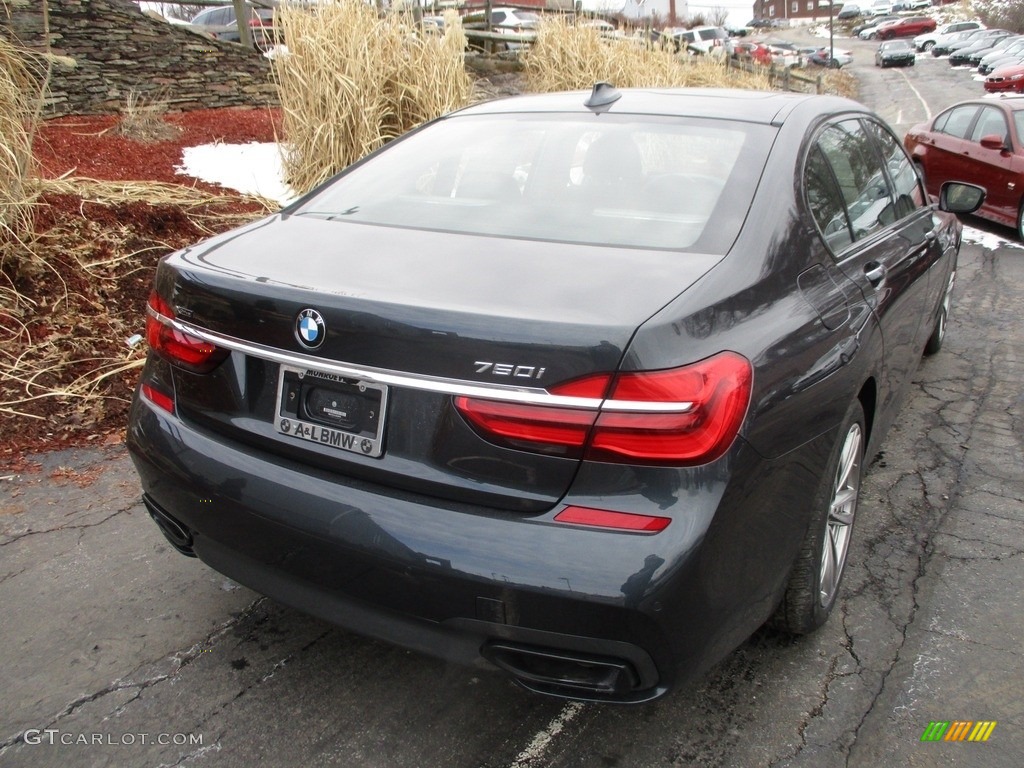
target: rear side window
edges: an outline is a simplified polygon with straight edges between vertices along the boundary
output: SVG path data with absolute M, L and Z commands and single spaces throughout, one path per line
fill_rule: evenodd
M 235 16 L 233 8 L 226 8 L 214 12 L 210 15 L 209 20 L 205 23 L 213 25 L 226 25 L 231 23 L 235 20 Z
M 804 184 L 808 203 L 818 228 L 832 250 L 838 252 L 852 243 L 852 234 L 845 204 L 830 165 L 817 144 L 811 148 L 805 168 Z
M 937 118 L 934 124 L 934 130 L 958 138 L 966 138 L 967 132 L 978 109 L 977 105 L 965 105 L 948 110 Z
M 713 29 L 699 30 L 700 39 L 704 40 L 725 39 L 729 36 L 723 30 L 716 28 L 711 28 Z
M 872 121 L 867 121 L 868 129 L 876 137 L 895 195 L 896 203 L 895 218 L 902 219 L 924 205 L 927 199 L 921 187 L 918 175 L 902 146 L 884 127 Z
M 602 245 L 724 253 L 735 239 L 750 204 L 777 129 L 770 126 L 718 120 L 600 115 L 517 114 L 456 116 L 438 122 L 391 145 L 320 190 L 296 213 L 322 216 L 339 221 L 450 232 Z
M 918 211 L 925 203 L 926 199 L 913 166 L 900 144 L 884 127 L 870 119 L 848 119 L 828 126 L 820 131 L 808 154 L 803 175 L 806 200 L 818 229 L 831 249 L 836 252 Z
M 845 204 L 855 240 L 862 239 L 888 224 L 883 215 L 885 208 L 891 201 L 890 189 L 870 137 L 859 120 L 846 120 L 823 130 L 819 137 L 818 143 L 831 168 Z

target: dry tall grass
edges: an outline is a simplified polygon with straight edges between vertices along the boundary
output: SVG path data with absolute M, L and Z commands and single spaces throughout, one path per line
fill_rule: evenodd
M 0 265 L 13 266 L 9 261 L 25 250 L 25 242 L 31 231 L 31 210 L 35 195 L 29 182 L 32 169 L 32 138 L 37 121 L 39 84 L 33 77 L 19 51 L 4 39 L 0 37 Z
M 574 25 L 570 20 L 545 17 L 538 27 L 536 40 L 525 55 L 524 67 L 530 90 L 544 92 L 590 89 L 597 81 L 608 81 L 619 87 L 722 87 L 767 90 L 771 87 L 767 74 L 752 74 L 726 68 L 722 61 L 709 56 L 687 56 L 631 38 L 606 38 L 592 27 Z
M 125 104 L 121 110 L 121 117 L 117 126 L 117 133 L 144 142 L 169 140 L 180 134 L 180 128 L 163 121 L 167 108 L 166 96 L 160 95 L 155 98 L 148 98 L 133 88 L 128 94 Z
M 308 7 L 282 6 L 277 23 L 289 51 L 272 59 L 283 112 L 283 127 L 289 147 L 283 162 L 288 183 L 298 191 L 307 191 L 389 140 L 422 123 L 468 103 L 472 85 L 463 63 L 464 35 L 456 14 L 447 15 L 444 35 L 422 31 L 405 13 L 379 16 L 373 7 L 359 0 L 347 0 L 334 4 Z

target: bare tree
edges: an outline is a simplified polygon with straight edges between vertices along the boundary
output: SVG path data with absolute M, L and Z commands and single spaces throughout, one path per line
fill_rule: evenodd
M 996 27 L 1008 29 L 1018 33 L 1024 33 L 1024 4 L 1019 0 L 975 0 L 973 4 L 975 11 L 984 23 L 990 27 Z
M 154 9 L 161 15 L 166 18 L 186 21 L 191 19 L 204 8 L 209 6 L 204 5 L 169 2 L 155 4 Z
M 714 6 L 707 14 L 708 23 L 713 26 L 725 26 L 729 15 L 729 10 L 721 6 Z

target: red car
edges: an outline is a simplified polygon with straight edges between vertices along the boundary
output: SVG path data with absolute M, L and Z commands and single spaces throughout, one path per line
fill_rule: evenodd
M 901 19 L 897 22 L 878 28 L 875 33 L 878 39 L 882 40 L 905 37 L 911 37 L 936 30 L 936 22 L 933 18 L 925 16 L 916 16 Z
M 738 59 L 745 60 L 751 60 L 756 63 L 765 66 L 771 66 L 773 62 L 771 52 L 767 46 L 759 42 L 744 42 L 735 42 L 733 56 Z
M 988 195 L 976 215 L 1004 225 L 1015 227 L 1019 239 L 1024 240 L 1024 96 L 1008 96 L 997 100 L 974 100 L 953 105 L 930 121 L 913 127 L 904 138 L 905 147 L 923 174 L 929 195 L 937 196 L 943 181 L 955 180 L 973 183 L 986 188 Z
M 988 75 L 984 83 L 985 90 L 989 92 L 1013 92 L 1024 93 L 1024 64 L 998 68 Z

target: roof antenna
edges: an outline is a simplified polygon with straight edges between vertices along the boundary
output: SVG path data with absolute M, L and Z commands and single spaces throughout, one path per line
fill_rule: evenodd
M 595 109 L 608 106 L 621 98 L 622 94 L 609 83 L 604 81 L 594 83 L 592 92 L 584 103 L 587 108 Z

